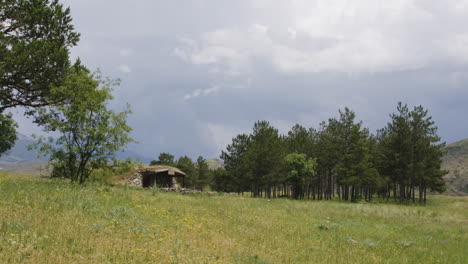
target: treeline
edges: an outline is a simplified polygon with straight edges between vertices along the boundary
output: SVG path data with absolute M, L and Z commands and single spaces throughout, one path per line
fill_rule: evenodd
M 221 154 L 226 169 L 214 171 L 210 186 L 218 191 L 243 193 L 248 192 L 254 197 L 307 199 L 322 200 L 338 199 L 348 201 L 371 200 L 376 196 L 383 199 L 392 198 L 401 202 L 407 201 L 425 203 L 427 191 L 440 192 L 444 191 L 444 182 L 442 178 L 447 172 L 441 169 L 444 143 L 440 143 L 440 138 L 437 134 L 437 128 L 426 110 L 421 105 L 411 109 L 399 102 L 396 113 L 391 114 L 389 123 L 374 135 L 360 122 L 356 121 L 355 113 L 347 108 L 339 112 L 339 117 L 321 123 L 318 129 L 304 127 L 296 124 L 286 135 L 282 135 L 268 121 L 259 121 L 254 124 L 252 133 L 237 135 Z

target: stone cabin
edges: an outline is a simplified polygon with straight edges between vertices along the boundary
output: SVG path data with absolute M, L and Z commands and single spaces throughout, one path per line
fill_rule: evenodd
M 159 188 L 165 188 L 178 189 L 184 186 L 186 174 L 179 169 L 174 167 L 169 166 L 157 165 L 152 166 L 146 166 L 142 168 L 138 169 L 128 178 L 127 182 L 130 186 L 152 188 L 150 187 L 156 186 Z

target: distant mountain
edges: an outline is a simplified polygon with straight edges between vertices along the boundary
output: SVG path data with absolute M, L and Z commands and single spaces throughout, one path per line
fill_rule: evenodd
M 34 150 L 28 150 L 27 147 L 35 142 L 34 140 L 22 134 L 17 134 L 18 138 L 13 148 L 0 156 L 0 167 L 2 164 L 17 163 L 34 162 L 47 160 L 47 158 L 38 158 L 38 152 Z
M 466 195 L 468 194 L 468 138 L 460 141 L 450 144 L 445 147 L 447 154 L 444 158 L 443 163 L 443 168 L 449 170 L 449 174 L 443 177 L 447 184 L 447 193 L 451 194 Z
M 224 167 L 224 163 L 220 160 L 215 158 L 207 158 L 206 161 L 210 170 L 215 170 L 219 168 L 223 168 Z
M 24 167 L 25 163 L 32 164 L 42 164 L 49 159 L 46 157 L 38 157 L 38 152 L 34 150 L 28 150 L 27 147 L 35 142 L 32 138 L 18 133 L 18 138 L 13 148 L 0 156 L 0 168 L 11 168 Z M 135 161 L 138 157 L 143 163 L 149 164 L 152 159 L 149 158 L 130 150 L 120 151 L 116 152 L 116 159 L 123 160 L 127 158 L 130 158 Z

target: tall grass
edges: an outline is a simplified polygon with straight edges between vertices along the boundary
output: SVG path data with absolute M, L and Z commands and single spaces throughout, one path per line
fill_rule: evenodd
M 209 196 L 203 194 L 185 195 L 124 187 L 76 186 L 62 180 L 39 179 L 0 174 L 0 263 L 7 263 L 468 263 L 468 199 L 464 197 L 431 197 L 427 206 L 411 206 L 405 205 L 328 202 L 257 199 L 223 195 Z

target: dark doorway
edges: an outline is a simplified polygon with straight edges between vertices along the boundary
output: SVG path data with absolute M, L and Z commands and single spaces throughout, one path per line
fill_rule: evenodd
M 156 185 L 159 188 L 169 188 L 173 187 L 173 177 L 175 176 L 168 175 L 168 174 L 167 170 L 166 172 L 158 172 L 160 173 L 152 172 L 147 172 L 143 173 L 143 179 L 142 183 L 143 187 L 147 187 L 148 188 L 152 187 Z

